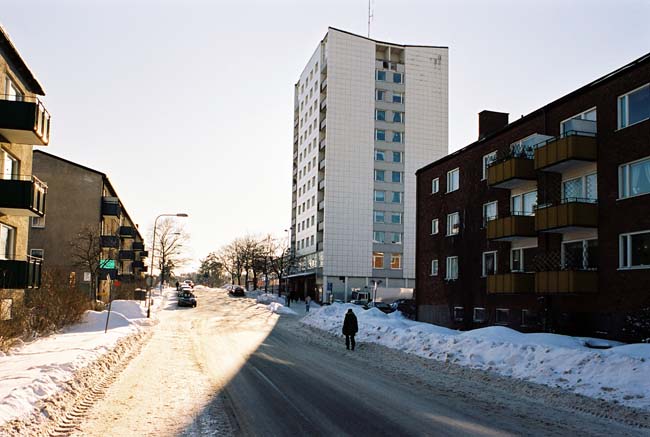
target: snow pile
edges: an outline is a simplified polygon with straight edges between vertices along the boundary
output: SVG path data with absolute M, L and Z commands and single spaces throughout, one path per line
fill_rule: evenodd
M 285 298 L 283 297 L 272 294 L 266 293 L 260 293 L 256 298 L 257 303 L 268 305 L 272 303 L 278 303 L 282 305 L 286 305 Z
M 302 319 L 304 323 L 340 336 L 345 312 L 351 308 L 357 316 L 359 324 L 358 339 L 363 342 L 372 342 L 427 358 L 494 372 L 507 376 L 570 390 L 580 394 L 616 402 L 633 407 L 650 409 L 650 350 L 650 344 L 621 345 L 615 342 L 605 342 L 616 346 L 605 350 L 590 349 L 586 344 L 597 345 L 605 340 L 540 333 L 526 334 L 504 327 L 495 326 L 464 332 L 456 331 L 434 325 L 408 320 L 399 313 L 385 314 L 376 309 L 364 310 L 352 304 L 333 304 L 309 313 Z
M 277 302 L 272 302 L 271 304 L 267 305 L 267 309 L 271 312 L 279 314 L 290 315 L 297 315 L 297 313 L 293 310 Z

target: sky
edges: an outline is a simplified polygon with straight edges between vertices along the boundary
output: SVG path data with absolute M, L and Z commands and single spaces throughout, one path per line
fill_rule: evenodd
M 186 221 L 195 268 L 199 259 L 240 235 L 269 233 L 281 237 L 290 224 L 293 117 L 293 86 L 304 66 L 330 26 L 363 35 L 367 35 L 368 0 L 301 1 L 137 0 L 4 0 L 0 20 L 46 91 L 45 104 L 52 116 L 52 140 L 44 150 L 107 173 L 129 213 L 147 236 L 157 214 L 184 212 L 190 215 Z M 643 0 L 472 0 L 374 0 L 371 38 L 403 44 L 449 46 L 449 152 L 473 142 L 477 136 L 477 113 L 485 109 L 508 112 L 512 121 L 650 51 L 650 2 Z

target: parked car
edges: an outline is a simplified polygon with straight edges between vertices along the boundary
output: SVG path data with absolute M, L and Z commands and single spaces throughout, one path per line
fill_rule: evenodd
M 191 293 L 192 291 L 191 287 L 190 287 L 187 285 L 183 284 L 182 286 L 181 284 L 179 291 L 178 289 L 177 296 L 179 297 L 185 293 Z
M 234 285 L 229 288 L 228 293 L 229 291 L 229 295 L 242 297 L 245 296 L 245 292 L 244 288 L 238 285 Z
M 184 292 L 179 296 L 178 301 L 178 306 L 180 307 L 182 306 L 195 307 L 197 306 L 197 302 L 196 298 L 194 294 L 190 292 Z
M 399 299 L 390 304 L 394 311 L 399 311 L 406 317 L 412 320 L 415 320 L 416 312 L 416 305 L 414 299 Z
M 375 301 L 371 301 L 364 305 L 364 309 L 367 309 L 374 308 L 378 309 L 386 314 L 391 313 L 394 311 L 389 304 L 385 303 L 386 302 Z

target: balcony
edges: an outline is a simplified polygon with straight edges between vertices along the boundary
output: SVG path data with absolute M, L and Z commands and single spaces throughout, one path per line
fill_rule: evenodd
M 598 205 L 592 201 L 585 199 L 576 199 L 570 198 L 557 205 L 541 206 L 536 210 L 535 221 L 535 230 L 539 232 L 557 232 L 561 233 L 588 228 L 597 228 L 598 224 Z
M 511 273 L 492 275 L 487 276 L 487 294 L 533 294 L 535 291 L 535 276 L 533 273 L 513 272 Z
M 327 98 L 323 98 L 321 101 L 320 106 L 320 110 L 323 111 L 327 106 Z
M 535 293 L 540 294 L 571 294 L 594 293 L 598 291 L 598 272 L 585 270 L 559 270 L 555 271 L 545 271 L 535 273 Z
M 322 232 L 324 229 L 324 222 L 320 221 L 317 226 L 317 231 Z
M 320 144 L 320 149 L 322 149 L 326 147 L 326 138 L 321 139 L 323 140 L 320 140 L 319 146 Z
M 327 79 L 326 79 L 322 81 L 321 86 L 321 91 L 324 91 L 327 87 Z
M 121 217 L 121 207 L 117 198 L 111 197 L 104 197 L 102 200 L 102 215 L 104 216 Z
M 134 255 L 134 251 L 132 250 L 120 250 L 119 253 L 119 258 L 122 260 L 132 260 L 135 258 Z
M 111 280 L 113 280 L 117 279 L 118 273 L 117 269 L 115 268 L 100 268 L 99 271 L 99 280 L 102 281 L 107 279 L 108 276 Z
M 320 124 L 320 130 L 321 130 L 325 129 L 327 120 L 326 118 L 323 118 Z
M 103 248 L 119 248 L 120 244 L 120 238 L 116 236 L 106 235 L 102 235 L 104 236 L 100 236 L 100 247 Z
M 318 190 L 324 190 L 325 188 L 325 180 L 323 179 L 324 180 L 320 180 L 318 186 Z
M 132 267 L 135 268 L 142 269 L 144 266 L 144 262 L 142 261 L 133 261 L 132 263 Z
M 521 238 L 534 237 L 537 235 L 535 229 L 535 220 L 533 215 L 511 215 L 505 217 L 487 221 L 487 237 L 489 240 L 502 241 L 512 241 Z
M 0 289 L 39 289 L 41 282 L 41 277 L 42 259 L 24 255 L 23 259 L 4 259 L 0 260 Z
M 324 159 L 319 162 L 319 170 L 324 169 L 326 164 L 326 163 L 325 159 Z
M 144 249 L 144 242 L 133 242 L 132 245 L 132 249 L 135 251 L 143 251 Z
M 47 190 L 47 185 L 42 182 L 33 176 L 19 176 L 18 179 L 0 179 L 0 210 L 0 215 L 19 216 L 42 217 L 45 215 L 45 205 Z
M 323 251 L 324 247 L 323 242 L 318 242 L 316 246 L 316 251 Z
M 140 250 L 142 251 L 139 251 L 139 254 L 140 258 L 147 258 L 148 256 L 148 251 L 144 250 Z
M 324 210 L 324 201 L 322 201 L 318 203 L 318 210 Z
M 501 160 L 493 163 L 488 167 L 488 185 L 497 188 L 513 189 L 520 185 L 536 180 L 536 176 L 534 166 L 534 161 L 526 157 L 510 155 Z
M 120 237 L 125 238 L 135 238 L 136 234 L 136 230 L 134 227 L 130 226 L 120 226 L 119 233 Z
M 544 145 L 535 150 L 534 161 L 535 170 L 540 170 L 558 172 L 563 172 L 571 169 L 585 162 L 595 162 L 597 159 L 597 144 L 595 133 L 581 132 L 576 132 L 572 133 L 566 133 L 564 136 L 551 140 Z
M 7 95 L 0 96 L 0 134 L 10 143 L 47 146 L 49 142 L 50 128 L 50 116 L 41 101 L 34 97 L 22 97 L 23 101 L 9 100 Z

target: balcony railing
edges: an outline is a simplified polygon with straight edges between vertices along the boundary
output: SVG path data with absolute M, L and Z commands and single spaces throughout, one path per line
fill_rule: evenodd
M 534 161 L 523 155 L 515 153 L 510 155 L 505 155 L 500 159 L 492 163 L 488 168 L 488 185 L 497 188 L 501 188 L 512 189 L 523 183 L 536 180 L 536 176 L 534 168 Z
M 121 237 L 126 238 L 135 238 L 136 234 L 136 230 L 134 227 L 130 226 L 120 226 L 119 233 Z
M 322 149 L 326 147 L 326 138 L 322 138 L 324 139 L 321 139 L 319 145 L 320 143 L 320 149 Z
M 495 218 L 487 222 L 487 238 L 491 240 L 504 241 L 511 241 L 519 238 L 536 237 L 535 223 L 535 219 L 533 215 L 526 215 L 514 212 L 514 214 L 500 218 Z
M 598 272 L 586 270 L 557 270 L 555 271 L 544 271 L 535 273 L 535 293 L 540 294 L 560 294 L 573 293 L 577 294 L 588 293 L 594 293 L 598 291 Z
M 550 140 L 536 149 L 534 159 L 534 165 L 536 170 L 540 170 L 558 172 L 562 172 L 570 169 L 584 162 L 593 162 L 597 160 L 597 144 L 595 132 L 571 131 L 567 131 L 561 136 Z
M 326 202 L 322 201 L 318 203 L 318 210 L 324 210 L 324 203 Z
M 320 190 L 324 190 L 325 188 L 325 180 L 321 180 L 320 182 L 319 180 L 318 189 Z
M 326 160 L 324 159 L 319 162 L 319 169 L 324 169 L 326 164 Z
M 108 235 L 104 235 L 106 236 L 100 236 L 100 247 L 105 248 L 119 248 L 120 244 L 120 238 L 116 236 Z
M 45 214 L 45 207 L 47 191 L 47 185 L 34 176 L 30 175 L 24 176 L 16 176 L 12 179 L 0 179 L 0 214 L 12 216 L 20 216 L 43 217 Z
M 144 242 L 141 242 L 137 241 L 132 243 L 132 249 L 135 251 L 143 251 L 144 249 Z
M 489 275 L 487 277 L 487 294 L 531 294 L 535 292 L 535 278 L 534 273 L 512 272 L 503 274 Z
M 0 259 L 0 289 L 39 289 L 41 282 L 42 259 L 29 256 L 12 256 L 4 259 Z
M 50 132 L 50 115 L 40 100 L 35 97 L 22 96 L 18 98 L 14 95 L 0 95 L 0 133 L 7 141 L 11 143 L 35 145 L 48 145 Z
M 327 79 L 326 79 L 322 81 L 321 86 L 321 91 L 324 91 L 327 87 Z
M 323 118 L 320 124 L 320 130 L 321 130 L 325 129 L 327 122 L 327 118 Z
M 598 206 L 595 199 L 568 198 L 558 204 L 540 205 L 537 208 L 535 218 L 535 230 L 541 232 L 565 232 L 582 228 L 597 228 L 598 224 Z
M 133 250 L 120 250 L 119 253 L 119 258 L 122 260 L 132 260 L 135 258 Z
M 136 260 L 132 262 L 132 266 L 133 268 L 142 269 L 144 267 L 144 263 L 145 262 Z
M 147 258 L 148 256 L 148 251 L 146 250 L 143 250 L 139 251 L 139 254 L 140 258 Z
M 104 197 L 102 201 L 102 216 L 108 216 L 121 217 L 121 207 L 119 203 L 115 198 L 109 197 Z
M 327 106 L 327 98 L 323 98 L 320 104 L 320 110 L 323 111 Z

